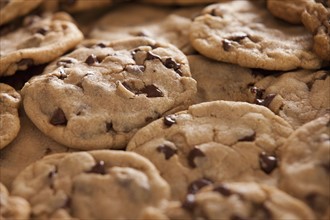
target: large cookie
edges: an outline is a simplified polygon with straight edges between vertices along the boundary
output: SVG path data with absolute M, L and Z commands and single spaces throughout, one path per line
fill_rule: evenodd
M 0 36 L 0 44 L 1 48 L 0 61 L 0 76 L 12 75 L 18 70 L 25 70 L 28 66 L 46 63 L 54 60 L 70 49 L 74 47 L 82 40 L 83 36 L 77 27 L 73 23 L 66 21 L 68 16 L 67 14 L 61 13 L 46 17 L 31 16 L 26 18 L 23 23 L 23 26 L 10 32 Z
M 128 40 L 109 43 L 92 45 L 90 48 L 82 47 L 59 59 L 45 69 L 45 74 L 31 79 L 22 89 L 24 107 L 27 114 L 40 130 L 57 141 L 72 148 L 85 149 L 116 148 L 124 148 L 132 135 L 140 128 L 152 121 L 166 114 L 187 108 L 196 93 L 196 81 L 191 77 L 187 60 L 184 54 L 172 45 L 159 43 L 147 38 L 139 37 Z
M 157 40 L 171 43 L 187 54 L 191 53 L 194 51 L 189 41 L 189 27 L 192 22 L 191 18 L 198 13 L 203 8 L 199 7 L 193 7 L 173 10 L 172 8 L 160 7 L 137 4 L 126 4 L 116 10 L 111 11 L 100 20 L 94 24 L 94 27 L 89 36 L 91 38 L 106 40 L 117 40 L 137 36 L 146 36 Z M 127 16 L 128 13 L 131 16 Z
M 324 3 L 324 5 L 320 3 L 309 4 L 306 8 L 301 17 L 302 21 L 305 26 L 314 36 L 313 40 L 314 40 L 313 50 L 322 59 L 330 61 L 330 0 L 328 0 L 328 3 Z
M 323 115 L 330 110 L 330 101 L 329 97 L 330 91 L 330 71 L 328 70 L 311 71 L 307 70 L 298 70 L 295 71 L 272 75 L 268 76 L 251 86 L 250 91 L 251 97 L 249 101 L 250 102 L 263 105 L 269 108 L 275 113 L 286 120 L 295 128 L 296 128 Z
M 245 67 L 266 69 L 271 70 L 289 70 L 299 68 L 312 69 L 316 69 L 321 66 L 322 60 L 317 57 L 312 50 L 313 39 L 311 34 L 307 32 L 304 27 L 286 24 L 277 20 L 270 15 L 265 7 L 257 1 L 240 0 L 210 5 L 203 10 L 201 16 L 197 17 L 191 25 L 190 36 L 191 43 L 196 50 L 207 57 L 217 60 L 237 64 Z
M 0 182 L 0 219 L 4 220 L 17 219 L 15 220 L 22 219 L 29 219 L 31 209 L 29 203 L 24 199 L 20 197 L 10 195 L 6 187 Z
M 34 9 L 40 5 L 43 1 L 44 0 L 1 0 L 0 5 L 0 17 L 1 17 L 0 21 L 0 25 L 3 25 L 19 17 L 27 14 Z
M 0 149 L 1 149 L 8 145 L 17 135 L 20 129 L 20 121 L 18 113 L 18 109 L 20 104 L 21 98 L 20 94 L 13 88 L 10 86 L 6 84 L 2 83 L 0 83 Z
M 138 131 L 128 144 L 127 150 L 136 152 L 144 156 L 153 162 L 159 170 L 163 178 L 170 184 L 173 199 L 183 201 L 188 186 L 193 182 L 202 178 L 212 182 L 244 180 L 253 180 L 276 185 L 277 171 L 277 151 L 291 133 L 292 129 L 288 123 L 264 107 L 242 102 L 220 101 L 214 101 L 193 105 L 186 111 L 166 116 L 146 126 Z
M 48 156 L 29 166 L 19 174 L 12 184 L 12 194 L 23 197 L 30 202 L 32 211 L 32 217 L 39 219 L 47 219 L 51 218 L 58 219 L 69 219 L 73 218 L 82 219 L 138 219 L 144 215 L 151 208 L 157 209 L 162 207 L 166 202 L 169 196 L 169 186 L 159 175 L 155 167 L 146 159 L 134 153 L 130 152 L 103 150 L 97 151 L 56 154 Z
M 241 67 L 237 65 L 229 64 L 212 60 L 200 55 L 189 55 L 188 58 L 192 76 L 197 82 L 197 95 L 195 100 L 195 104 L 196 103 L 219 100 L 236 101 L 245 101 L 249 100 L 250 94 L 250 87 L 262 79 L 263 76 L 260 74 L 256 74 L 250 69 Z
M 328 115 L 321 117 L 302 126 L 292 133 L 283 147 L 281 151 L 281 159 L 280 167 L 281 177 L 279 183 L 281 189 L 298 198 L 304 201 L 314 210 L 318 217 L 318 219 L 329 219 L 330 215 L 330 206 L 329 202 L 330 196 L 330 192 L 329 188 L 330 182 L 330 115 Z
M 182 203 L 170 203 L 165 212 L 170 220 L 180 219 L 181 220 L 205 219 L 214 220 L 233 220 L 252 219 L 256 220 L 273 219 L 294 219 L 298 220 L 315 219 L 315 217 L 307 205 L 275 187 L 265 185 L 261 185 L 253 182 L 227 182 L 219 184 L 208 184 L 204 182 L 195 183 L 194 187 L 194 191 L 187 195 L 186 200 Z

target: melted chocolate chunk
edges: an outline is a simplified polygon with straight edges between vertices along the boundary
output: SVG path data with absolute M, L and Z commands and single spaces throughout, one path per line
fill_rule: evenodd
M 62 109 L 61 108 L 57 108 L 54 112 L 50 120 L 50 122 L 52 125 L 59 126 L 63 126 L 67 125 L 67 119 Z
M 223 40 L 222 41 L 222 46 L 225 51 L 229 51 L 231 47 L 232 47 L 231 42 L 230 40 L 225 39 Z
M 176 123 L 176 119 L 175 115 L 168 115 L 164 117 L 164 121 L 163 121 L 165 125 L 169 127 Z
M 255 87 L 251 87 L 250 90 L 253 94 L 255 94 L 256 99 L 262 99 L 263 95 L 265 91 L 265 89 L 258 88 L 254 86 Z
M 24 58 L 22 59 L 18 62 L 17 63 L 18 66 L 27 66 L 25 65 L 30 66 L 34 64 L 34 60 L 30 58 Z
M 101 48 L 105 48 L 107 46 L 103 43 L 99 43 L 95 45 L 99 47 Z
M 196 165 L 194 161 L 196 157 L 205 157 L 205 155 L 199 148 L 195 148 L 193 149 L 192 149 L 189 153 L 187 157 L 189 166 L 192 168 L 196 168 Z
M 200 178 L 202 179 L 195 180 L 194 182 L 190 183 L 190 185 L 188 187 L 187 193 L 189 194 L 193 194 L 197 193 L 200 189 L 208 185 L 211 185 L 213 182 L 208 179 L 204 178 Z
M 152 60 L 157 59 L 161 61 L 160 55 L 159 57 L 158 55 L 151 53 L 153 52 L 148 51 L 147 53 L 146 60 Z
M 158 152 L 160 152 L 164 154 L 165 155 L 165 159 L 167 160 L 171 158 L 171 157 L 177 153 L 177 150 L 170 147 L 171 146 L 165 145 L 161 145 L 156 148 Z
M 186 197 L 185 201 L 182 204 L 182 208 L 190 212 L 192 212 L 194 209 L 196 205 L 195 200 L 195 196 L 192 194 L 188 194 Z
M 106 125 L 106 132 L 111 132 L 109 131 L 113 130 L 113 126 L 112 122 L 107 122 Z
M 176 61 L 171 58 L 167 58 L 163 63 L 165 67 L 169 68 L 170 69 L 174 69 L 181 77 L 182 75 L 182 70 L 181 72 L 180 67 L 181 65 L 176 62 Z
M 139 91 L 142 92 L 140 93 L 147 94 L 147 97 L 151 98 L 156 97 L 163 97 L 164 95 L 162 91 L 157 87 L 155 85 L 151 84 L 152 85 L 147 85 Z
M 86 58 L 85 63 L 89 65 L 93 65 L 94 63 L 98 62 L 96 56 L 93 54 L 90 55 Z
M 230 196 L 231 194 L 232 196 L 232 193 L 228 188 L 223 185 L 219 185 L 215 187 L 214 187 L 213 191 L 217 192 L 226 197 Z
M 277 158 L 274 156 L 268 155 L 264 152 L 261 152 L 259 156 L 259 163 L 260 167 L 266 174 L 270 174 L 277 166 Z
M 46 35 L 48 31 L 48 30 L 44 28 L 40 28 L 36 30 L 36 33 L 38 33 L 42 35 Z
M 89 173 L 94 173 L 104 175 L 106 174 L 105 166 L 104 161 L 100 160 L 102 161 L 99 161 L 92 167 L 90 171 L 86 172 Z
M 274 98 L 275 98 L 276 94 L 269 94 L 263 99 L 256 99 L 256 103 L 257 105 L 261 105 L 267 107 L 268 107 Z
M 255 140 L 256 136 L 256 132 L 253 132 L 253 134 L 246 136 L 238 140 L 239 141 L 244 141 L 251 142 Z
M 67 66 L 68 68 L 68 64 L 72 64 L 73 62 L 69 59 L 62 59 L 58 61 L 57 61 L 56 65 L 59 67 L 60 66 L 62 66 L 66 68 Z

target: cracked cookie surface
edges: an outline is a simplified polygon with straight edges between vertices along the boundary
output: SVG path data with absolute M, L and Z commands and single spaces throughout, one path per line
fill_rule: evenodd
M 250 180 L 276 184 L 277 178 L 277 159 L 276 152 L 283 144 L 292 131 L 291 125 L 264 107 L 242 102 L 215 101 L 198 104 L 191 106 L 185 111 L 166 116 L 146 126 L 138 131 L 128 144 L 127 150 L 139 153 L 153 162 L 159 170 L 161 175 L 170 184 L 173 200 L 183 200 L 185 196 L 188 185 L 194 181 L 203 178 L 213 182 L 227 181 Z
M 255 68 L 260 68 L 270 70 L 289 70 L 298 68 L 313 69 L 321 68 L 322 60 L 318 58 L 312 50 L 313 39 L 311 34 L 307 32 L 303 26 L 294 26 L 280 22 L 271 16 L 265 7 L 263 7 L 259 1 L 252 1 L 240 0 L 210 5 L 203 10 L 201 16 L 195 18 L 191 26 L 190 33 L 190 39 L 193 46 L 196 50 L 207 57 L 217 60 L 231 63 L 246 67 Z
M 196 92 L 196 82 L 191 76 L 187 59 L 184 54 L 172 45 L 159 43 L 147 38 L 140 37 L 132 39 L 114 42 L 107 44 L 101 43 L 90 45 L 90 48 L 82 47 L 59 59 L 45 69 L 45 74 L 33 78 L 23 87 L 22 91 L 24 108 L 29 117 L 40 130 L 57 141 L 69 147 L 81 149 L 124 148 L 132 135 L 140 128 L 154 120 L 166 114 L 187 108 L 191 102 Z
M 141 217 L 152 208 L 157 209 L 163 206 L 169 196 L 169 186 L 159 175 L 154 166 L 146 159 L 136 154 L 131 152 L 104 150 L 95 151 L 57 154 L 48 156 L 30 165 L 17 176 L 12 185 L 12 194 L 25 198 L 31 205 L 31 215 L 36 218 L 41 219 L 57 218 L 60 219 L 69 219 L 73 218 L 82 219 L 137 219 Z

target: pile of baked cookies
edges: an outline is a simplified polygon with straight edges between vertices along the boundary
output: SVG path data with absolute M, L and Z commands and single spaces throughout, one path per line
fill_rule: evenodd
M 0 39 L 0 219 L 138 219 L 163 220 L 186 219 L 206 220 L 211 219 L 231 220 L 264 219 L 330 219 L 330 0 L 324 0 L 145 0 L 135 1 L 87 0 L 1 0 Z

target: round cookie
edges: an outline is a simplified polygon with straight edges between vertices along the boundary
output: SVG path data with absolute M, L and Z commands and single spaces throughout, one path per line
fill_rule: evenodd
M 330 61 L 330 0 L 328 0 L 327 4 L 316 3 L 307 5 L 306 10 L 302 14 L 301 18 L 302 22 L 305 26 L 314 36 L 313 40 L 314 40 L 313 50 L 319 57 L 325 60 Z
M 197 95 L 194 103 L 199 103 L 203 102 L 219 100 L 236 101 L 247 101 L 250 97 L 249 93 L 250 87 L 262 79 L 263 76 L 260 74 L 254 74 L 251 69 L 241 67 L 237 65 L 229 64 L 220 62 L 205 58 L 204 56 L 196 55 L 189 55 L 188 59 L 190 66 L 192 76 L 197 82 Z
M 136 154 L 131 152 L 104 150 L 97 151 L 55 154 L 46 157 L 29 166 L 19 174 L 12 184 L 12 194 L 23 197 L 30 202 L 32 214 L 35 218 L 42 219 L 69 219 L 73 218 L 78 219 L 141 219 L 145 213 L 149 213 L 150 208 L 157 209 L 165 205 L 169 195 L 169 186 L 159 175 L 154 166 L 146 159 Z
M 20 129 L 20 121 L 18 113 L 18 109 L 20 104 L 21 98 L 20 94 L 13 88 L 7 84 L 1 83 L 0 84 L 0 139 L 0 149 L 4 148 L 6 146 L 11 142 L 12 142 L 17 135 Z
M 190 33 L 190 39 L 191 43 L 196 50 L 207 57 L 217 60 L 236 64 L 246 67 L 273 70 L 289 70 L 298 68 L 311 69 L 321 68 L 322 60 L 317 57 L 312 50 L 313 39 L 311 34 L 307 32 L 304 27 L 286 24 L 277 20 L 270 15 L 265 7 L 263 7 L 260 1 L 254 1 L 240 0 L 210 5 L 203 10 L 201 16 L 195 18 L 191 26 Z
M 167 7 L 158 7 L 149 5 L 135 4 L 130 4 L 124 5 L 116 10 L 111 11 L 93 25 L 94 27 L 89 36 L 91 38 L 111 41 L 137 36 L 146 36 L 156 40 L 170 43 L 176 46 L 186 54 L 192 54 L 194 51 L 189 41 L 189 27 L 192 22 L 191 18 L 201 11 L 202 7 L 192 7 L 180 9 L 175 9 Z M 127 16 L 128 13 L 131 16 Z
M 30 215 L 30 206 L 28 202 L 24 199 L 20 197 L 10 195 L 6 187 L 0 182 L 0 217 L 2 220 L 19 219 L 29 219 Z
M 315 212 L 319 220 L 320 219 L 329 219 L 330 215 L 330 207 L 329 203 L 330 195 L 329 187 L 330 183 L 330 129 L 330 115 L 328 114 L 324 116 L 307 123 L 296 130 L 292 133 L 281 150 L 280 176 L 279 187 L 290 194 L 306 202 Z
M 172 192 L 172 199 L 183 201 L 187 188 L 192 182 L 203 178 L 213 182 L 245 180 L 250 180 L 272 184 L 276 184 L 277 178 L 277 151 L 291 133 L 292 129 L 288 123 L 264 107 L 242 102 L 220 101 L 213 101 L 190 106 L 188 110 L 163 117 L 139 130 L 128 143 L 127 150 L 138 153 L 152 161 L 156 166 L 165 180 L 170 184 Z
M 259 184 L 252 182 L 226 182 L 221 184 L 199 185 L 195 185 L 197 192 L 192 193 L 187 195 L 186 200 L 182 203 L 170 203 L 165 212 L 170 220 L 181 219 L 189 220 L 198 219 L 202 219 L 217 220 L 221 219 L 225 220 L 242 219 L 294 219 L 298 220 L 315 219 L 312 211 L 302 202 L 275 187 Z
M 20 17 L 27 14 L 34 9 L 40 5 L 43 1 L 44 0 L 27 0 L 29 1 L 23 0 L 1 0 L 0 9 L 0 17 L 1 17 L 0 21 L 0 25 L 4 25 L 4 24 L 8 23 L 16 18 Z
M 66 21 L 69 15 L 62 13 L 61 13 L 46 17 L 30 16 L 25 19 L 22 27 L 0 36 L 1 55 L 0 58 L 0 76 L 13 75 L 18 70 L 25 70 L 28 66 L 46 63 L 54 60 L 70 49 L 74 47 L 83 39 L 83 35 L 73 23 Z
M 311 71 L 307 70 L 299 70 L 295 71 L 272 75 L 267 76 L 251 86 L 250 91 L 251 97 L 249 101 L 253 103 L 263 105 L 269 108 L 276 114 L 283 118 L 292 125 L 292 127 L 296 128 L 325 114 L 330 108 L 330 101 L 329 97 L 330 91 L 330 71 L 328 70 Z
M 22 88 L 23 102 L 26 113 L 36 126 L 47 135 L 70 148 L 87 149 L 113 148 L 111 149 L 125 148 L 130 137 L 140 128 L 154 120 L 166 114 L 187 108 L 191 102 L 196 92 L 196 82 L 191 76 L 187 59 L 184 54 L 172 45 L 159 43 L 147 38 L 139 37 L 126 40 L 113 42 L 108 44 L 100 43 L 82 47 L 59 59 L 45 69 L 45 74 L 33 78 Z

